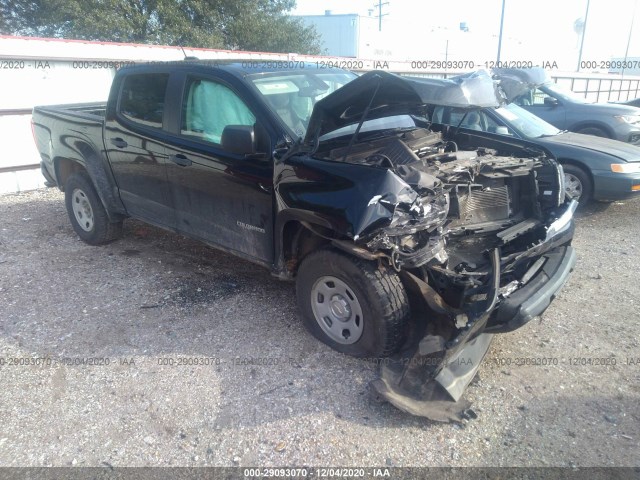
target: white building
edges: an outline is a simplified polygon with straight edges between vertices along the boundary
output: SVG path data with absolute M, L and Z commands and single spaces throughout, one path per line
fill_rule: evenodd
M 415 61 L 440 61 L 463 61 L 475 68 L 483 68 L 488 60 L 494 60 L 498 42 L 497 34 L 477 33 L 469 30 L 464 22 L 459 28 L 446 28 L 431 26 L 418 18 L 408 21 L 384 17 L 380 26 L 378 17 L 353 14 L 333 14 L 328 9 L 324 15 L 311 15 L 297 16 L 308 26 L 313 26 L 320 35 L 324 55 L 335 57 L 352 57 L 364 59 L 380 59 L 410 62 Z M 514 39 L 507 39 L 512 51 L 520 46 L 520 42 Z
M 314 26 L 321 37 L 323 55 L 341 57 L 366 58 L 384 57 L 385 53 L 381 40 L 381 36 L 378 30 L 378 18 L 362 16 L 355 14 L 333 14 L 327 10 L 324 15 L 316 15 L 298 16 L 306 26 Z

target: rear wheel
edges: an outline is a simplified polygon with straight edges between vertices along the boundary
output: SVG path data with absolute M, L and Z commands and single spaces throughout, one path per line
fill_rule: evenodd
M 409 316 L 409 301 L 397 273 L 386 267 L 332 250 L 322 249 L 307 256 L 300 265 L 297 276 L 297 301 L 305 326 L 315 337 L 340 352 L 357 357 L 384 357 L 396 352 L 403 344 Z
M 106 211 L 96 192 L 90 179 L 85 173 L 77 172 L 69 177 L 65 185 L 65 202 L 67 210 L 73 229 L 84 242 L 93 245 L 100 245 L 114 240 L 121 235 L 122 227 L 122 222 L 112 223 L 109 219 Z
M 584 204 L 586 204 L 591 198 L 593 190 L 590 177 L 582 168 L 568 164 L 563 164 L 563 167 L 565 179 L 565 192 L 568 197 Z

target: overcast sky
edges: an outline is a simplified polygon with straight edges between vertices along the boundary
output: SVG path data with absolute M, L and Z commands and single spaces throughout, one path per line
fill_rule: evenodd
M 519 40 L 524 48 L 517 51 L 551 60 L 557 57 L 577 55 L 579 37 L 574 30 L 574 24 L 577 19 L 584 18 L 587 0 L 506 0 L 504 37 Z M 388 32 L 390 38 L 405 37 L 415 41 L 435 27 L 458 30 L 460 22 L 466 22 L 472 32 L 498 35 L 502 0 L 454 0 L 433 2 L 422 0 L 388 0 L 389 4 L 383 6 L 383 30 Z M 612 56 L 623 57 L 625 53 L 634 7 L 640 0 L 591 0 L 582 60 L 607 60 Z M 368 16 L 368 10 L 373 9 L 376 16 L 375 0 L 297 0 L 298 6 L 292 14 L 303 15 L 324 14 L 325 9 L 336 13 L 355 13 Z M 628 56 L 640 57 L 640 5 L 636 7 L 634 27 Z M 487 58 L 494 59 L 496 54 L 490 53 Z

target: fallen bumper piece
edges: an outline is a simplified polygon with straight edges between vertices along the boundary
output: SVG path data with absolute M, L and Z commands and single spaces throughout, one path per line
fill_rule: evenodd
M 576 261 L 575 250 L 569 246 L 561 246 L 544 253 L 539 269 L 528 278 L 526 284 L 510 296 L 496 305 L 499 294 L 500 272 L 498 250 L 492 251 L 493 277 L 494 287 L 487 296 L 485 312 L 475 318 L 471 316 L 465 326 L 452 338 L 447 339 L 430 331 L 424 335 L 419 342 L 410 342 L 405 349 L 382 365 L 379 379 L 372 382 L 371 387 L 379 397 L 408 413 L 442 422 L 458 422 L 475 417 L 470 402 L 462 398 L 464 392 L 475 376 L 490 346 L 495 333 L 511 331 L 543 313 L 568 279 Z M 432 313 L 453 319 L 460 316 L 459 312 L 448 307 L 436 293 L 429 291 L 419 279 L 414 279 L 415 283 Z

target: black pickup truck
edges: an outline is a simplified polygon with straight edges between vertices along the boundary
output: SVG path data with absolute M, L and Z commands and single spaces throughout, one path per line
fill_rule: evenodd
M 488 139 L 480 149 L 469 143 L 469 135 L 450 127 L 434 132 L 426 114 L 435 105 L 469 108 L 498 106 L 504 99 L 494 81 L 481 71 L 446 82 L 402 77 L 376 70 L 359 76 L 339 69 L 320 69 L 310 64 L 298 69 L 251 68 L 241 63 L 189 62 L 131 66 L 117 71 L 107 103 L 35 107 L 33 114 L 34 136 L 42 158 L 42 171 L 48 182 L 64 191 L 69 218 L 80 239 L 93 245 L 117 239 L 124 218 L 132 217 L 194 238 L 270 269 L 279 279 L 296 281 L 297 301 L 304 325 L 319 339 L 344 354 L 382 359 L 381 378 L 373 382 L 373 392 L 408 412 L 440 420 L 460 420 L 468 407 L 461 397 L 487 351 L 494 333 L 513 331 L 544 311 L 568 278 L 576 259 L 571 243 L 576 202 L 565 199 L 562 169 L 547 150 L 521 139 L 510 138 Z

